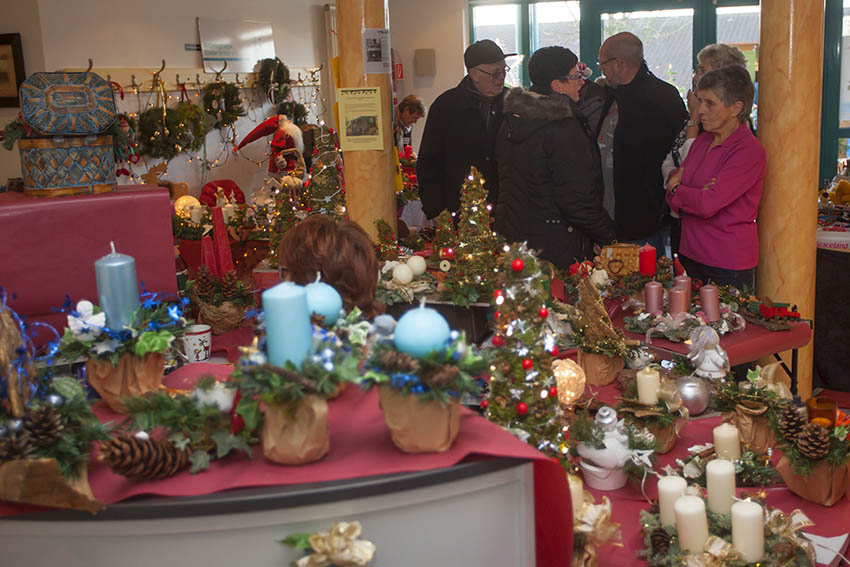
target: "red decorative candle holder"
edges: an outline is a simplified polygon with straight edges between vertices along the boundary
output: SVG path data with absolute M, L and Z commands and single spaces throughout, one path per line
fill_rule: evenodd
M 836 401 L 831 398 L 822 396 L 813 397 L 807 402 L 809 421 L 827 428 L 832 428 L 835 424 L 838 410 Z

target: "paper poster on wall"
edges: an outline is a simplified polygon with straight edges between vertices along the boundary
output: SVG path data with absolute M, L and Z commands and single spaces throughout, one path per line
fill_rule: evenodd
M 218 20 L 206 18 L 198 18 L 198 26 L 201 44 L 202 58 L 205 72 L 213 73 L 221 70 L 225 62 L 227 63 L 227 72 L 251 73 L 257 62 L 262 59 L 275 57 L 272 25 L 268 22 L 240 20 Z
M 363 42 L 364 64 L 365 73 L 370 74 L 375 74 L 390 73 L 392 70 L 389 29 L 365 29 L 363 33 Z
M 342 150 L 384 150 L 382 126 L 381 87 L 362 87 L 360 88 L 347 88 L 337 89 L 337 97 L 339 106 L 340 144 Z

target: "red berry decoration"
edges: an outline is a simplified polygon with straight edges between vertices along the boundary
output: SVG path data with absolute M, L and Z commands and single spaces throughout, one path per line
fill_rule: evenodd
M 550 387 L 548 393 L 550 397 L 554 397 L 557 396 L 557 389 L 555 386 L 551 386 L 553 387 Z
M 504 346 L 505 342 L 505 341 L 503 337 L 499 335 L 495 335 L 492 340 L 492 344 L 496 347 L 500 347 Z
M 539 311 L 539 314 L 542 319 L 546 319 L 548 317 L 549 311 L 546 307 L 541 307 Z
M 519 415 L 526 415 L 528 412 L 528 406 L 527 404 L 523 402 L 519 402 L 516 407 L 516 410 Z
M 529 370 L 533 367 L 533 363 L 534 364 L 532 360 L 528 358 L 524 358 L 526 359 L 523 359 L 522 364 L 523 369 L 528 370 Z
M 513 260 L 512 265 L 512 269 L 516 272 L 521 272 L 524 268 L 525 265 L 523 260 L 520 258 L 518 258 Z
M 480 403 L 480 409 L 485 410 L 487 409 L 489 405 L 489 401 L 487 399 L 483 399 Z

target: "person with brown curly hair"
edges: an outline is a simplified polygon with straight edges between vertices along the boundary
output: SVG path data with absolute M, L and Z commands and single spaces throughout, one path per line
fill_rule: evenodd
M 350 310 L 355 306 L 360 308 L 366 318 L 371 318 L 385 310 L 385 305 L 375 299 L 379 270 L 379 265 L 373 243 L 365 231 L 357 224 L 348 220 L 337 221 L 326 215 L 316 214 L 306 218 L 284 234 L 279 247 L 279 263 L 283 278 L 302 286 L 315 281 L 317 272 L 321 272 L 321 280 L 336 289 L 341 295 L 345 309 Z

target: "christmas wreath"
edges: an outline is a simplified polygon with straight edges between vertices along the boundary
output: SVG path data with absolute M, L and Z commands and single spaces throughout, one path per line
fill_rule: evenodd
M 139 116 L 138 137 L 141 143 L 141 152 L 154 158 L 161 158 L 169 160 L 184 151 L 197 151 L 202 147 L 206 134 L 210 131 L 210 120 L 199 106 L 188 102 L 181 102 L 174 108 L 166 108 L 165 125 L 163 129 L 162 109 L 154 107 L 145 111 Z
M 265 93 L 273 104 L 279 104 L 287 98 L 290 90 L 290 75 L 288 67 L 278 58 L 267 58 L 260 61 L 260 67 L 258 73 L 258 84 L 263 93 Z
M 215 119 L 214 128 L 219 129 L 232 125 L 240 117 L 246 114 L 241 102 L 238 85 L 224 82 L 216 82 L 208 86 L 204 91 L 203 106 L 207 113 Z
M 278 113 L 281 114 L 285 114 L 295 125 L 302 126 L 307 123 L 308 111 L 305 105 L 292 101 L 288 101 L 280 103 Z

